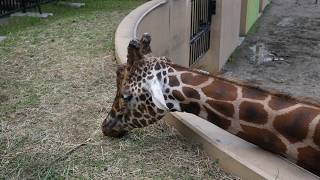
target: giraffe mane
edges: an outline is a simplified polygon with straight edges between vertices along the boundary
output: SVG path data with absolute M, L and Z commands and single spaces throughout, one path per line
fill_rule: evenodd
M 234 78 L 232 79 L 228 79 L 224 77 L 217 75 L 213 75 L 193 69 L 188 68 L 180 65 L 169 63 L 167 64 L 171 66 L 171 67 L 176 68 L 187 70 L 187 71 L 202 75 L 209 77 L 211 77 L 235 84 L 240 86 L 245 87 L 251 88 L 276 96 L 294 100 L 303 103 L 308 104 L 308 105 L 320 107 L 320 100 L 309 97 L 299 96 L 301 97 L 294 96 L 291 94 L 270 88 L 266 89 L 256 85 L 250 84 L 248 82 Z

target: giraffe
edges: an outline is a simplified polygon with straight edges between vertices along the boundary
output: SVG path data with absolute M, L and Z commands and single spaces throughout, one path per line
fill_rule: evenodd
M 167 57 L 152 57 L 150 43 L 151 39 L 150 35 L 144 34 L 141 40 L 132 40 L 128 47 L 127 64 L 120 65 L 117 70 L 117 93 L 111 110 L 102 124 L 102 130 L 105 136 L 120 137 L 132 129 L 144 127 L 161 119 L 166 113 L 176 111 L 192 113 L 243 139 L 271 152 L 282 156 L 319 176 L 320 172 L 320 106 L 314 103 L 306 102 L 284 95 L 264 90 L 244 84 L 219 77 L 213 76 L 194 70 L 174 64 Z

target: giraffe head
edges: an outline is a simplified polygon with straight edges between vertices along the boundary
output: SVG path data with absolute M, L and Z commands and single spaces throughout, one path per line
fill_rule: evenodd
M 127 63 L 118 67 L 117 72 L 117 91 L 112 108 L 107 117 L 102 124 L 102 130 L 105 136 L 120 137 L 122 136 L 131 129 L 136 128 L 143 127 L 153 123 L 162 118 L 168 110 L 164 98 L 162 91 L 163 87 L 163 80 L 160 78 L 158 73 L 164 73 L 168 60 L 164 57 L 158 58 L 150 56 L 151 51 L 150 46 L 151 37 L 147 34 L 144 34 L 140 41 L 136 40 L 132 40 L 129 44 L 128 48 Z

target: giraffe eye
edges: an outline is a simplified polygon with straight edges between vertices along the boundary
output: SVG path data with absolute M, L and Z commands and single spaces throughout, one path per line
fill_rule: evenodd
M 132 98 L 133 96 L 132 95 L 128 95 L 124 94 L 123 96 L 122 94 L 122 98 L 125 102 L 129 102 Z

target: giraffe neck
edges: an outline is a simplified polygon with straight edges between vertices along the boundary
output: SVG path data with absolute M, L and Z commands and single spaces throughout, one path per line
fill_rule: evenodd
M 293 99 L 286 97 L 269 93 L 255 88 L 239 85 L 223 79 L 210 76 L 175 65 L 171 65 L 168 69 L 168 82 L 164 86 L 164 95 L 168 108 L 174 111 L 179 111 L 191 113 L 201 117 L 237 136 L 274 153 L 279 154 L 292 160 L 301 166 L 320 176 L 320 167 L 317 162 L 320 162 L 320 107 L 303 103 Z

